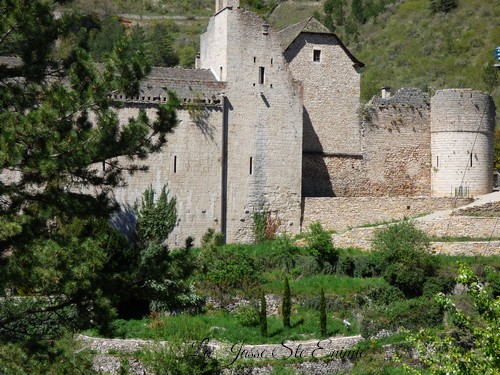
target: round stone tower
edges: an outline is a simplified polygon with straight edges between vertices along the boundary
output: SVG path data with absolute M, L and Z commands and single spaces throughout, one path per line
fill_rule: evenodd
M 431 99 L 431 153 L 432 157 L 431 188 L 432 196 L 461 197 L 474 196 L 490 193 L 493 187 L 493 142 L 495 123 L 495 106 L 491 96 L 480 92 L 468 89 L 449 89 L 437 91 Z

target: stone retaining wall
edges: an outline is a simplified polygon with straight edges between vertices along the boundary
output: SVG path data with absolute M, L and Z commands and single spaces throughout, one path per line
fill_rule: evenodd
M 205 343 L 213 352 L 215 356 L 226 359 L 235 364 L 239 361 L 246 360 L 263 360 L 301 358 L 319 358 L 332 360 L 333 364 L 321 362 L 317 363 L 311 362 L 294 365 L 299 373 L 309 373 L 326 374 L 338 371 L 345 370 L 346 363 L 339 359 L 361 357 L 362 352 L 349 349 L 363 340 L 359 334 L 355 336 L 341 337 L 303 341 L 285 341 L 281 344 L 245 345 L 241 343 L 228 344 L 206 339 Z M 151 348 L 158 345 L 169 345 L 165 342 L 147 340 L 129 339 L 111 339 L 95 338 L 81 335 L 77 338 L 83 343 L 83 347 L 94 352 L 94 369 L 102 373 L 118 374 L 123 361 L 126 361 L 133 374 L 144 374 L 148 373 L 142 364 L 133 356 L 134 352 L 146 348 Z M 273 368 L 255 368 L 242 373 L 249 374 L 258 374 L 271 373 Z M 241 373 L 228 369 L 226 374 Z M 120 352 L 120 355 L 113 355 L 109 353 Z
M 455 255 L 500 255 L 500 241 L 474 241 L 473 238 L 495 239 L 500 237 L 500 226 L 497 218 L 460 216 L 446 216 L 430 219 L 423 218 L 420 220 L 415 220 L 416 226 L 431 236 L 442 237 L 469 237 L 472 241 L 462 242 L 432 242 L 431 249 L 435 252 L 440 254 Z M 335 246 L 343 248 L 359 248 L 363 250 L 369 250 L 376 230 L 383 229 L 387 225 L 382 225 L 377 227 L 357 228 L 338 234 L 333 234 L 332 238 Z
M 325 228 L 340 231 L 345 230 L 349 227 L 353 227 L 378 222 L 398 220 L 402 220 L 406 217 L 413 217 L 432 212 L 459 207 L 471 202 L 471 199 L 438 198 L 424 197 L 341 197 L 339 198 L 305 198 L 302 227 L 307 228 L 309 224 L 316 221 L 320 221 Z

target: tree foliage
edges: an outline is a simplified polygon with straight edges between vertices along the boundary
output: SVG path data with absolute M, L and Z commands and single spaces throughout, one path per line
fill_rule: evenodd
M 160 244 L 166 240 L 169 234 L 173 229 L 176 223 L 177 218 L 176 203 L 175 197 L 169 199 L 166 185 L 163 187 L 157 200 L 155 202 L 155 192 L 151 186 L 144 193 L 140 205 L 136 205 L 137 217 L 136 229 L 138 242 L 155 242 Z
M 460 264 L 456 281 L 466 287 L 474 302 L 475 310 L 471 315 L 457 308 L 450 298 L 441 293 L 436 296 L 436 301 L 449 313 L 447 332 L 443 335 L 427 330 L 422 330 L 417 334 L 410 336 L 409 340 L 416 348 L 421 358 L 430 368 L 431 374 L 498 374 L 500 370 L 500 298 L 494 298 L 488 287 L 480 283 L 476 275 L 465 264 Z M 468 336 L 471 340 L 461 340 Z
M 458 6 L 458 0 L 429 0 L 429 7 L 433 13 L 444 12 L 442 13 L 447 13 L 454 9 Z
M 282 315 L 283 323 L 284 327 L 289 328 L 290 328 L 291 324 L 290 325 L 291 309 L 291 293 L 288 278 L 286 277 L 285 276 L 284 289 L 282 304 Z
M 267 307 L 264 290 L 261 291 L 260 302 L 260 309 L 259 313 L 260 323 L 260 328 L 261 336 L 263 337 L 267 337 Z
M 321 288 L 320 299 L 319 309 L 320 327 L 321 336 L 326 337 L 327 333 L 327 321 L 326 306 L 324 290 L 325 289 Z
M 376 233 L 372 245 L 373 256 L 375 259 L 378 267 L 384 278 L 389 284 L 397 287 L 408 297 L 413 297 L 422 295 L 425 283 L 427 279 L 435 275 L 437 267 L 437 261 L 432 256 L 429 251 L 429 240 L 426 234 L 415 227 L 413 223 L 406 221 L 392 225 Z
M 138 95 L 140 80 L 146 76 L 148 69 L 143 51 L 132 49 L 127 38 L 120 39 L 99 68 L 94 62 L 88 50 L 89 35 L 75 16 L 54 17 L 52 2 L 43 0 L 31 1 L 1 1 L 0 24 L 0 52 L 18 56 L 14 63 L 0 66 L 0 226 L 0 292 L 7 301 L 18 301 L 14 304 L 3 303 L 0 309 L 0 333 L 4 338 L 20 320 L 26 325 L 23 334 L 43 337 L 52 332 L 35 332 L 39 322 L 48 321 L 72 326 L 110 318 L 110 303 L 103 293 L 101 272 L 109 261 L 108 246 L 115 237 L 108 231 L 106 221 L 117 206 L 110 193 L 114 187 L 123 185 L 125 172 L 145 170 L 140 160 L 162 148 L 176 124 L 177 99 L 171 94 L 168 104 L 159 107 L 157 118 L 151 121 L 143 111 L 125 123 L 120 123 L 110 93 L 119 92 L 129 96 Z M 54 60 L 56 42 L 72 34 L 75 42 L 62 60 Z

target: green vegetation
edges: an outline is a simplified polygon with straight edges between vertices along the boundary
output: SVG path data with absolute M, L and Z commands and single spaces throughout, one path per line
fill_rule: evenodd
M 435 259 L 429 252 L 429 239 L 424 232 L 420 231 L 411 223 L 407 221 L 392 225 L 376 233 L 372 244 L 373 256 L 376 262 L 378 268 L 387 282 L 392 285 L 398 288 L 408 297 L 416 297 L 422 295 L 426 281 L 435 275 L 438 265 Z
M 44 371 L 53 363 L 59 363 L 59 373 L 85 373 L 71 359 L 64 370 L 64 357 L 78 358 L 68 350 L 75 347 L 67 343 L 68 352 L 63 350 L 61 341 L 66 333 L 92 326 L 105 331 L 116 313 L 119 289 L 114 289 L 115 276 L 126 277 L 127 270 L 119 269 L 129 263 L 116 262 L 128 248 L 127 241 L 107 223 L 117 206 L 110 192 L 123 182 L 125 170 L 136 172 L 143 169 L 141 160 L 160 149 L 176 125 L 177 98 L 171 94 L 167 104 L 159 107 L 157 119 L 151 122 L 142 110 L 137 117 L 120 123 L 107 93 L 117 91 L 130 96 L 137 95 L 140 81 L 149 71 L 143 50 L 132 47 L 129 38 L 119 39 L 98 69 L 89 52 L 90 33 L 83 27 L 84 19 L 70 14 L 55 19 L 51 1 L 3 1 L 0 16 L 0 54 L 18 55 L 22 60 L 21 65 L 12 67 L 1 66 L 0 113 L 0 163 L 2 176 L 16 170 L 17 176 L 0 184 L 0 247 L 2 251 L 0 266 L 0 347 L 4 354 L 20 359 L 13 364 L 15 373 Z M 72 40 L 62 57 L 55 49 L 57 40 Z M 122 158 L 130 160 L 126 168 L 118 161 Z M 8 367 L 10 362 L 0 361 L 2 367 Z
M 291 293 L 288 279 L 286 276 L 284 284 L 284 290 L 282 302 L 282 314 L 283 326 L 286 328 L 290 328 L 291 306 Z
M 452 373 L 469 374 L 497 374 L 500 370 L 500 312 L 500 299 L 493 294 L 491 289 L 484 286 L 470 268 L 461 263 L 456 281 L 466 287 L 473 300 L 474 310 L 470 313 L 460 310 L 449 298 L 442 294 L 436 295 L 436 302 L 448 312 L 446 335 L 440 335 L 428 330 L 423 330 L 409 337 L 409 342 L 415 346 L 423 362 L 429 366 L 432 374 Z
M 266 302 L 265 295 L 264 291 L 261 291 L 260 306 L 260 311 L 259 315 L 260 321 L 260 329 L 261 335 L 262 337 L 266 337 L 268 332 L 267 325 L 267 307 Z
M 321 336 L 325 337 L 327 333 L 327 321 L 326 306 L 324 290 L 322 287 L 320 297 L 319 311 L 320 319 L 320 328 Z

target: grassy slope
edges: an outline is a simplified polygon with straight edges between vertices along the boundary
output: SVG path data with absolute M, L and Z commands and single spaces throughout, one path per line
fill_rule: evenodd
M 395 7 L 393 15 L 386 14 L 360 28 L 359 44 L 351 47 L 359 58 L 367 64 L 362 81 L 362 95 L 366 101 L 384 85 L 388 85 L 396 89 L 403 87 L 417 87 L 427 91 L 445 88 L 470 88 L 487 91 L 482 76 L 485 65 L 493 63 L 493 50 L 500 42 L 500 2 L 493 0 L 460 0 L 458 8 L 450 13 L 432 15 L 428 8 L 428 0 L 407 0 Z M 500 104 L 500 87 L 493 91 L 498 107 Z

